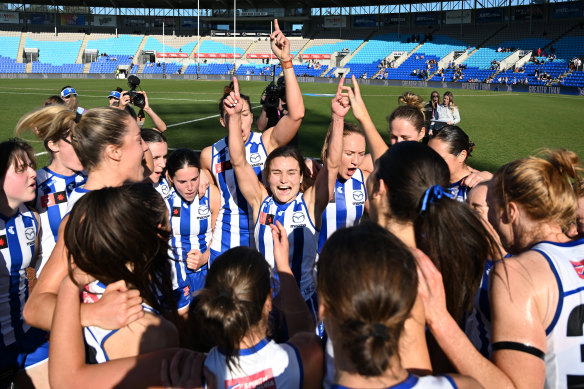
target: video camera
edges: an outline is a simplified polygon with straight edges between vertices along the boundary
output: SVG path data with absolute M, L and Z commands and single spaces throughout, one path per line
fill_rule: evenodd
M 278 108 L 280 98 L 285 103 L 286 98 L 285 81 L 284 77 L 280 77 L 276 83 L 273 79 L 268 86 L 264 89 L 263 94 L 265 96 L 265 100 L 261 100 L 261 103 L 267 108 Z
M 139 86 L 141 81 L 138 76 L 133 75 L 128 76 L 128 83 L 130 90 L 123 95 L 130 95 L 130 102 L 137 107 L 141 109 L 145 107 L 146 101 L 145 103 L 145 98 L 143 94 L 136 92 L 137 87 Z

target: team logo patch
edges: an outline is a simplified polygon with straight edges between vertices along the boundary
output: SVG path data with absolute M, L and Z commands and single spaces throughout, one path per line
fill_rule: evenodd
M 225 162 L 220 162 L 215 164 L 215 169 L 217 173 L 220 173 L 224 171 L 232 169 L 232 165 L 230 161 L 223 161 Z
M 267 214 L 261 211 L 259 220 L 260 224 L 266 225 L 270 225 L 274 223 L 274 215 L 272 214 Z
M 0 249 L 3 249 L 8 248 L 8 244 L 6 235 L 0 235 Z
M 36 235 L 35 232 L 34 228 L 30 227 L 25 229 L 25 234 L 26 238 L 30 241 L 34 240 Z
M 10 226 L 9 228 L 8 226 L 8 233 L 12 235 L 16 234 L 15 233 L 15 231 L 14 226 Z
M 337 190 L 341 195 L 343 192 L 343 188 L 344 187 L 340 186 L 338 188 L 337 186 Z
M 250 389 L 254 388 L 269 389 L 276 389 L 276 383 L 273 375 L 272 368 L 267 369 L 246 377 L 236 378 L 229 380 L 225 380 L 225 388 L 230 389 Z
M 363 201 L 364 199 L 364 195 L 363 191 L 356 191 L 358 192 L 353 192 L 353 199 L 356 201 Z
M 169 190 L 169 187 L 165 184 L 161 184 L 161 191 L 163 194 L 164 195 L 168 194 Z
M 198 210 L 198 214 L 202 216 L 208 215 L 209 213 L 209 209 L 207 205 L 199 205 Z
M 292 216 L 292 221 L 295 223 L 302 223 L 305 219 L 305 215 L 300 211 L 296 212 L 294 212 Z
M 179 207 L 173 207 L 172 210 L 172 217 L 180 217 L 181 212 L 181 208 Z
M 43 208 L 47 208 L 51 206 L 67 202 L 67 196 L 65 191 L 60 191 L 62 192 L 57 192 L 41 196 L 41 205 Z
M 570 261 L 570 262 L 574 268 L 574 269 L 579 277 L 582 279 L 584 279 L 584 258 L 582 261 L 576 262 Z
M 261 157 L 259 153 L 254 153 L 249 156 L 250 163 L 257 163 L 261 161 Z

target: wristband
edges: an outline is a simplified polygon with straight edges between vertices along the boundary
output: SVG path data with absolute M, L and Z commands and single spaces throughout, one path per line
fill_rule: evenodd
M 289 61 L 281 61 L 281 65 L 283 69 L 286 69 L 293 68 L 293 65 L 291 60 L 287 60 Z

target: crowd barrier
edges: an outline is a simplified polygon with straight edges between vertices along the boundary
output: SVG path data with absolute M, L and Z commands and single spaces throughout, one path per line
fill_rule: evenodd
M 562 86 L 541 86 L 519 85 L 509 85 L 493 83 L 489 84 L 485 83 L 451 82 L 391 80 L 360 79 L 358 84 L 363 85 L 394 86 L 417 88 L 452 89 L 481 90 L 499 92 L 523 92 L 545 94 L 556 94 L 584 96 L 584 87 Z M 114 74 L 26 74 L 0 73 L 0 79 L 114 79 Z M 228 75 L 190 74 L 139 74 L 140 79 L 146 80 L 151 79 L 190 80 L 231 80 L 232 76 Z M 297 77 L 299 82 L 311 82 L 335 84 L 339 82 L 337 78 L 307 77 Z M 271 81 L 271 76 L 238 75 L 238 80 L 249 81 Z

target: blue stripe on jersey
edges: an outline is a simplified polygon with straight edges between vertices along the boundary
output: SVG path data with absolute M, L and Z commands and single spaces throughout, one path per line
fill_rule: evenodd
M 346 224 L 347 212 L 347 207 L 344 187 L 344 183 L 340 183 L 337 178 L 337 184 L 335 188 L 336 189 L 335 198 L 335 203 L 337 211 L 336 214 L 336 223 L 337 229 L 343 228 Z M 340 187 L 340 191 L 338 190 Z
M 250 241 L 249 236 L 250 232 L 249 213 L 248 204 L 243 194 L 239 189 L 239 185 L 237 181 L 237 177 L 234 178 L 236 185 L 237 203 L 243 205 L 241 206 L 238 205 L 239 211 L 239 218 L 240 244 L 242 246 L 250 246 Z M 256 174 L 258 173 L 256 170 Z
M 230 236 L 231 216 L 231 209 L 226 205 L 223 209 L 222 221 L 221 225 L 216 225 L 216 228 L 220 228 L 227 232 L 227 236 Z M 223 198 L 223 203 L 227 205 L 231 196 L 230 195 L 228 187 L 224 177 L 224 172 L 218 174 L 218 182 L 221 195 Z M 230 241 L 223 239 L 221 242 L 221 252 L 227 251 L 230 247 Z
M 533 251 L 536 251 L 543 255 L 548 263 L 553 273 L 558 285 L 559 291 L 558 301 L 558 305 L 556 311 L 552 320 L 550 324 L 546 329 L 546 336 L 549 335 L 554 328 L 556 324 L 559 319 L 563 306 L 564 300 L 564 289 L 562 284 L 562 280 L 552 260 L 549 255 L 541 250 L 536 249 Z

